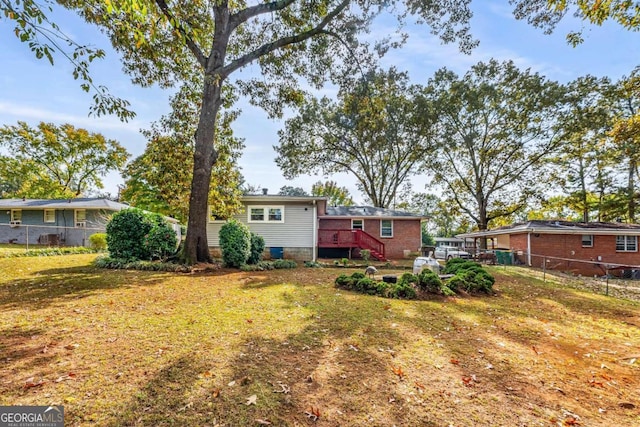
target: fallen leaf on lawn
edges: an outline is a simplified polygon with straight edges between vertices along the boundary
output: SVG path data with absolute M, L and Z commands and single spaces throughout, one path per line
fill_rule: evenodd
M 417 381 L 414 383 L 417 388 L 424 391 L 425 389 L 426 391 L 426 389 L 425 385 Z
M 590 386 L 593 387 L 597 387 L 604 388 L 604 384 L 601 382 L 597 381 L 594 379 L 590 379 L 589 382 Z
M 450 358 L 450 363 L 455 365 L 459 365 L 460 364 L 459 360 L 452 358 L 451 360 Z
M 246 319 L 247 323 L 253 323 L 253 320 L 251 319 Z
M 535 345 L 532 345 L 531 347 L 533 351 L 534 351 L 536 355 L 539 355 L 540 353 Z
M 383 307 L 384 310 L 389 310 L 391 309 L 391 305 L 389 304 L 385 304 Z
M 256 419 L 255 422 L 261 425 L 272 425 L 272 423 L 266 420 L 260 419 Z
M 398 367 L 392 366 L 392 370 L 394 374 L 396 374 L 402 380 L 405 375 L 405 374 L 402 368 L 399 365 Z
M 75 343 L 71 344 L 69 344 L 63 347 L 66 349 L 69 350 L 73 350 L 79 347 L 79 344 Z
M 228 385 L 230 387 L 235 386 L 236 382 L 234 379 L 233 381 L 229 382 Z
M 320 418 L 321 414 L 319 408 L 311 406 L 306 412 L 305 410 L 305 415 L 313 421 L 315 422 L 316 421 Z
M 573 417 L 568 417 L 570 418 L 565 419 L 563 423 L 566 426 L 579 426 L 583 424 L 575 418 Z
M 76 375 L 75 373 L 71 372 L 70 372 L 67 374 L 59 377 L 54 381 L 57 383 L 67 380 L 71 380 L 75 379 Z
M 282 393 L 287 394 L 290 392 L 290 388 L 287 384 L 281 383 L 283 382 L 278 381 L 278 386 L 280 387 L 279 391 L 278 389 L 273 390 L 274 393 Z
M 463 384 L 468 387 L 473 387 L 474 385 L 474 378 L 469 376 L 463 376 L 462 379 Z
M 221 390 L 219 389 L 214 389 L 212 393 L 212 397 L 214 398 L 218 398 L 220 395 Z
M 26 389 L 37 387 L 41 386 L 47 382 L 43 380 L 42 379 L 36 382 L 33 376 L 25 381 L 23 388 Z
M 256 396 L 255 394 L 248 397 L 246 402 L 245 405 L 256 405 L 257 398 L 257 394 Z
M 609 381 L 613 378 L 608 375 L 603 373 L 601 373 L 600 376 L 607 381 Z
M 211 371 L 205 371 L 205 372 L 201 374 L 201 377 L 205 378 L 209 378 L 212 377 L 213 373 L 212 375 Z

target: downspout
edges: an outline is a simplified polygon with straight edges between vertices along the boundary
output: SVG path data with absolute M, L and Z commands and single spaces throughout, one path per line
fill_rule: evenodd
M 315 198 L 313 201 L 313 241 L 312 258 L 312 262 L 315 262 L 317 260 L 318 236 L 318 231 L 319 225 L 317 215 L 317 206 Z
M 527 264 L 530 268 L 532 264 L 531 259 L 531 232 L 528 232 L 527 235 Z

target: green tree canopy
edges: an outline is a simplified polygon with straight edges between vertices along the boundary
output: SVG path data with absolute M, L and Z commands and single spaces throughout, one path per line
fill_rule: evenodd
M 105 139 L 101 134 L 88 132 L 84 129 L 77 129 L 69 124 L 57 125 L 42 122 L 34 129 L 24 122 L 20 122 L 15 126 L 5 126 L 0 129 L 0 145 L 6 148 L 9 154 L 0 163 L 3 173 L 7 173 L 6 179 L 11 191 L 10 197 L 55 198 L 77 197 L 95 189 L 103 188 L 102 178 L 111 171 L 119 171 L 125 164 L 129 154 L 117 141 Z
M 433 139 L 430 134 L 431 124 L 424 121 L 432 115 L 418 108 L 412 97 L 417 87 L 409 85 L 407 75 L 392 68 L 388 71 L 372 72 L 353 83 L 348 83 L 339 91 L 337 103 L 325 97 L 320 99 L 311 98 L 302 105 L 297 116 L 286 121 L 284 130 L 280 131 L 280 144 L 275 148 L 278 153 L 276 161 L 287 178 L 316 171 L 326 175 L 343 172 L 347 172 L 356 178 L 358 187 L 375 207 L 389 207 L 395 202 L 402 186 L 433 149 Z
M 315 196 L 327 197 L 329 206 L 352 206 L 354 202 L 346 187 L 341 187 L 334 181 L 329 180 L 325 182 L 319 181 L 312 185 L 311 194 Z
M 543 174 L 541 167 L 546 156 L 558 149 L 560 141 L 554 131 L 556 117 L 563 111 L 564 89 L 558 84 L 528 70 L 520 71 L 511 61 L 500 63 L 494 60 L 487 63 L 478 63 L 462 77 L 445 69 L 439 70 L 429 82 L 420 101 L 437 115 L 439 140 L 443 142 L 436 153 L 429 157 L 428 171 L 435 172 L 435 182 L 443 186 L 446 193 L 464 213 L 472 219 L 480 230 L 486 229 L 491 220 L 512 214 L 525 208 L 530 197 L 540 191 Z

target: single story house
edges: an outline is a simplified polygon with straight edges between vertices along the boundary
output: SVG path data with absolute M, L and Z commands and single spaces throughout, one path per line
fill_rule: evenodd
M 98 198 L 76 198 L 72 199 L 0 199 L 0 242 L 26 244 L 43 244 L 53 246 L 89 246 L 89 236 L 96 233 L 104 233 L 110 215 L 123 209 L 131 208 L 131 206 L 106 199 Z M 180 229 L 177 219 L 167 218 L 172 225 L 180 239 Z
M 372 257 L 379 260 L 398 259 L 406 257 L 411 253 L 420 252 L 422 247 L 421 222 L 426 218 L 422 216 L 402 211 L 366 206 L 333 206 L 319 205 L 319 220 L 318 245 L 321 256 L 349 256 L 358 251 L 364 249 L 369 250 Z
M 461 238 L 488 239 L 487 247 L 491 249 L 495 242 L 499 242 L 499 247 L 508 248 L 513 252 L 515 261 L 533 267 L 562 270 L 584 275 L 603 275 L 611 271 L 640 269 L 640 253 L 638 249 L 638 236 L 640 236 L 640 225 L 636 224 L 592 222 L 579 222 L 548 220 L 532 220 L 490 230 L 462 234 L 457 236 Z
M 245 195 L 240 199 L 244 209 L 233 217 L 237 220 L 248 226 L 251 231 L 263 237 L 265 241 L 265 252 L 266 258 L 286 258 L 300 260 L 317 260 L 317 243 L 318 204 L 326 204 L 326 198 L 309 196 L 287 196 L 263 194 L 261 195 Z M 219 233 L 221 226 L 227 221 L 210 215 L 207 227 L 207 238 L 210 251 L 214 257 L 220 257 Z

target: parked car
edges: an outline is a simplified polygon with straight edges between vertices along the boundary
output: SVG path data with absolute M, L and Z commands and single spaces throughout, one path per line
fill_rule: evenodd
M 453 258 L 462 258 L 469 259 L 472 257 L 470 253 L 463 250 L 457 247 L 451 246 L 440 246 L 435 248 L 434 255 L 436 259 L 443 259 L 447 260 Z
M 428 269 L 432 270 L 435 274 L 440 274 L 441 267 L 439 263 L 436 259 L 429 257 L 419 257 L 414 260 L 413 267 L 413 274 L 420 274 L 424 269 Z

